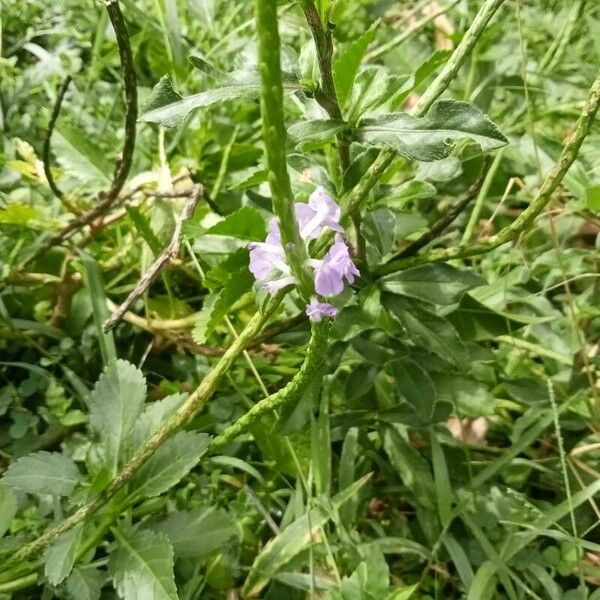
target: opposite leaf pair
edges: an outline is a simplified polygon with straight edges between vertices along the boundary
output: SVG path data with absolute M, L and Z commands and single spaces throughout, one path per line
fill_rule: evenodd
M 344 229 L 340 226 L 341 209 L 322 187 L 318 187 L 310 196 L 308 203 L 294 203 L 294 211 L 302 239 L 306 242 L 315 239 L 326 229 L 336 231 L 335 240 L 322 260 L 310 258 L 307 266 L 313 269 L 314 285 L 317 295 L 325 297 L 336 296 L 344 290 L 344 280 L 351 284 L 359 273 L 350 256 L 349 249 L 342 236 Z M 283 288 L 296 282 L 286 258 L 277 221 L 274 217 L 269 223 L 269 232 L 264 242 L 250 244 L 250 271 L 269 293 L 274 293 Z M 312 321 L 319 322 L 325 317 L 333 318 L 337 313 L 335 307 L 328 303 L 320 301 L 318 297 L 313 297 L 306 308 L 306 313 Z

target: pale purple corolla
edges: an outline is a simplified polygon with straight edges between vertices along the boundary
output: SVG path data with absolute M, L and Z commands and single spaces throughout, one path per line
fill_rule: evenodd
M 341 236 L 337 234 L 335 243 L 331 247 L 325 256 L 323 260 L 311 260 L 311 265 L 315 270 L 315 288 L 318 294 L 325 296 L 335 296 L 342 292 L 344 287 L 344 279 L 351 284 L 354 282 L 355 277 L 360 274 L 353 262 L 349 253 L 348 247 Z
M 349 250 L 342 236 L 343 230 L 340 224 L 341 210 L 325 189 L 319 186 L 310 196 L 308 203 L 295 203 L 294 210 L 302 239 L 307 242 L 318 237 L 327 228 L 336 232 L 335 241 L 322 260 L 309 259 L 308 264 L 314 271 L 314 283 L 317 294 L 326 297 L 335 296 L 342 292 L 344 287 L 344 280 L 351 284 L 359 273 L 350 256 Z M 280 230 L 276 220 L 272 219 L 269 223 L 269 232 L 264 242 L 250 244 L 250 270 L 258 281 L 268 292 L 273 293 L 296 282 L 287 263 L 284 250 L 281 241 Z M 312 321 L 319 322 L 324 318 L 333 318 L 337 313 L 335 307 L 328 303 L 320 301 L 317 297 L 313 297 L 306 308 L 306 313 Z

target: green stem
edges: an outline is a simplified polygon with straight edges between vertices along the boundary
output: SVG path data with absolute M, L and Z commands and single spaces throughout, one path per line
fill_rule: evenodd
M 492 164 L 484 180 L 474 205 L 468 222 L 463 234 L 461 242 L 462 245 L 469 243 L 472 238 L 475 228 L 479 220 L 485 199 L 487 198 L 492 182 L 497 172 L 504 153 L 504 148 L 501 148 L 496 155 Z
M 209 453 L 219 450 L 247 431 L 266 414 L 282 407 L 297 396 L 312 380 L 319 370 L 325 358 L 328 344 L 328 339 L 331 328 L 331 320 L 326 320 L 320 323 L 312 325 L 312 333 L 304 362 L 294 377 L 284 388 L 262 400 L 213 440 L 209 448 Z
M 305 266 L 308 256 L 305 245 L 301 237 L 294 213 L 294 201 L 286 161 L 286 133 L 284 121 L 282 80 L 280 58 L 280 41 L 277 14 L 277 0 L 256 0 L 256 21 L 258 36 L 259 67 L 261 79 L 261 105 L 262 125 L 272 199 L 273 209 L 279 220 L 282 241 L 290 268 L 298 283 L 298 287 L 307 299 L 313 294 L 313 282 Z
M 424 116 L 433 104 L 449 86 L 477 42 L 492 17 L 505 0 L 486 0 L 449 60 L 441 71 L 417 102 L 410 112 L 411 116 L 420 117 Z M 397 155 L 393 150 L 382 150 L 358 185 L 342 199 L 342 205 L 345 213 L 349 215 L 356 207 L 361 205 L 372 189 L 395 159 Z
M 59 536 L 83 521 L 96 512 L 110 500 L 136 473 L 164 442 L 182 426 L 191 420 L 198 411 L 202 409 L 214 392 L 221 378 L 231 367 L 237 358 L 259 333 L 265 323 L 279 305 L 284 295 L 283 291 L 271 299 L 263 313 L 257 312 L 250 320 L 243 331 L 187 400 L 166 423 L 153 435 L 121 470 L 104 491 L 95 498 L 81 507 L 73 514 L 55 526 L 50 528 L 36 539 L 20 548 L 12 557 L 8 564 L 25 559 L 39 551 Z
M 600 105 L 600 75 L 592 85 L 586 104 L 577 122 L 576 127 L 569 140 L 563 149 L 557 162 L 543 182 L 538 192 L 527 208 L 510 225 L 491 237 L 487 242 L 463 247 L 457 247 L 435 250 L 419 256 L 412 257 L 382 266 L 378 271 L 378 275 L 383 275 L 418 265 L 464 258 L 486 253 L 510 241 L 530 227 L 550 201 L 554 192 L 562 181 L 567 172 L 577 157 L 580 148 L 590 129 Z

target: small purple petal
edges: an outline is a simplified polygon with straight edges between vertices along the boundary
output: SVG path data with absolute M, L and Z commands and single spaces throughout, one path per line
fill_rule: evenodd
M 336 242 L 331 247 L 323 260 L 318 263 L 314 260 L 312 264 L 315 268 L 315 289 L 320 295 L 327 296 L 331 296 L 339 294 L 343 289 L 344 285 L 343 281 L 344 277 L 349 283 L 353 283 L 356 276 L 360 274 L 350 257 L 348 248 L 341 236 L 337 236 Z
M 319 185 L 309 198 L 308 204 L 300 203 L 295 203 L 295 213 L 302 238 L 306 240 L 315 239 L 324 229 L 329 228 L 338 232 L 344 232 L 339 223 L 341 215 L 341 209 L 329 195 L 323 187 Z
M 337 309 L 329 303 L 321 303 L 316 298 L 312 298 L 310 304 L 308 304 L 305 312 L 312 322 L 321 322 L 323 318 L 334 318 L 337 314 Z

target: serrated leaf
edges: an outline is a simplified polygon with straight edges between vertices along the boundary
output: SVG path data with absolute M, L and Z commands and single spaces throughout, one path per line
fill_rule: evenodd
M 72 600 L 99 600 L 101 594 L 101 590 L 106 578 L 104 574 L 93 566 L 86 566 L 73 569 L 66 582 L 68 597 Z
M 108 565 L 118 594 L 124 600 L 179 600 L 173 574 L 173 549 L 166 535 L 162 534 L 156 534 L 147 530 L 130 530 L 126 532 L 116 532 L 118 547 L 110 556 Z
M 461 270 L 444 263 L 419 266 L 392 274 L 381 279 L 381 283 L 384 290 L 425 301 L 433 304 L 448 305 L 458 302 L 466 291 L 487 284 L 486 280 L 471 270 Z
M 232 539 L 238 535 L 238 529 L 235 521 L 226 511 L 211 507 L 207 508 L 201 507 L 188 511 L 173 513 L 161 522 L 151 526 L 155 532 L 167 534 L 177 557 L 202 559 L 217 550 L 222 548 L 230 543 Z
M 507 144 L 507 140 L 494 123 L 478 109 L 468 103 L 451 100 L 441 100 L 434 104 L 427 114 L 422 118 L 413 117 L 405 113 L 392 113 L 362 120 L 357 132 L 358 139 L 381 148 L 390 148 L 411 159 L 422 161 L 433 161 L 445 158 L 450 154 L 456 142 L 465 139 L 471 139 L 477 142 L 484 151 L 494 150 Z
M 18 506 L 16 497 L 11 488 L 1 483 L 0 484 L 0 537 L 3 536 L 9 527 L 11 522 L 17 511 Z
M 206 434 L 201 434 L 190 431 L 183 431 L 166 441 L 139 470 L 130 481 L 130 497 L 145 498 L 157 496 L 164 492 L 180 481 L 197 463 L 206 450 L 211 438 Z
M 344 47 L 336 53 L 333 64 L 333 75 L 337 95 L 340 106 L 344 108 L 349 97 L 359 68 L 367 49 L 373 38 L 379 21 L 376 21 L 371 27 L 354 41 Z
M 336 135 L 346 129 L 346 125 L 343 122 L 332 119 L 314 119 L 316 120 L 304 121 L 292 125 L 288 130 L 291 139 L 304 150 L 310 150 L 317 149 L 333 141 Z
M 229 236 L 241 239 L 253 241 L 264 241 L 267 233 L 264 219 L 258 211 L 251 207 L 247 206 L 241 208 L 227 216 L 206 231 L 206 235 L 218 235 Z
M 325 523 L 332 515 L 321 506 L 317 506 L 291 524 L 278 535 L 270 540 L 254 561 L 242 589 L 243 596 L 255 597 L 280 570 L 319 536 L 320 530 Z M 369 479 L 371 475 L 367 475 L 333 497 L 329 500 L 334 509 L 338 509 L 346 502 L 357 494 Z
M 119 359 L 108 366 L 100 377 L 89 397 L 90 421 L 91 425 L 99 434 L 105 449 L 107 462 L 112 471 L 115 472 L 125 442 L 140 414 L 143 408 L 146 395 L 146 383 L 142 372 L 133 365 L 123 360 Z
M 79 472 L 73 460 L 61 454 L 43 451 L 20 458 L 10 465 L 4 474 L 3 481 L 8 486 L 28 493 L 43 494 L 59 496 L 68 496 L 73 490 L 79 479 Z
M 61 583 L 70 573 L 73 567 L 75 561 L 77 548 L 80 542 L 83 530 L 83 525 L 81 524 L 61 535 L 48 547 L 44 554 L 44 572 L 51 584 L 55 586 Z
M 147 405 L 142 413 L 135 423 L 130 436 L 130 443 L 131 451 L 135 452 L 158 428 L 162 424 L 184 403 L 189 394 L 182 393 L 171 395 Z

